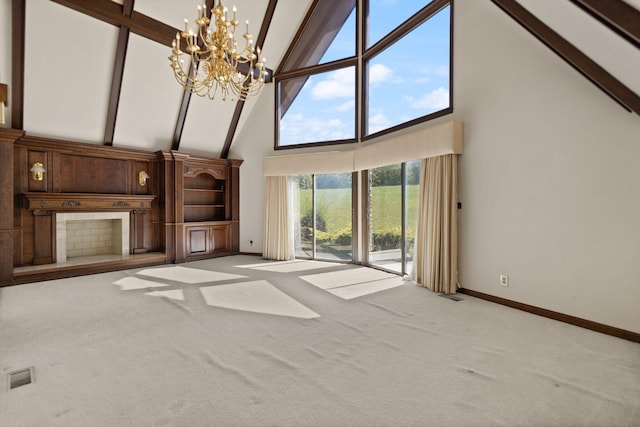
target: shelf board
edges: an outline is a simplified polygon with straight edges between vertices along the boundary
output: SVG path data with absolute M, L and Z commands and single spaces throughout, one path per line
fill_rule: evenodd
M 210 189 L 190 188 L 184 188 L 184 191 L 195 192 L 204 192 L 223 193 L 224 191 L 225 190 L 217 189 Z

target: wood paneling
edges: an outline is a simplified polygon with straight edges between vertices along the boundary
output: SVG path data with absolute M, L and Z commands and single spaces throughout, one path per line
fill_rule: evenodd
M 33 211 L 34 221 L 34 257 L 33 261 L 34 265 L 47 264 L 53 263 L 54 257 L 55 227 L 52 211 L 41 210 Z
M 208 242 L 209 226 L 198 226 L 196 227 L 187 227 L 187 238 L 186 242 L 187 252 L 188 256 L 203 254 L 208 252 L 209 248 Z
M 61 154 L 59 158 L 59 164 L 55 171 L 55 177 L 59 193 L 90 193 L 113 194 L 127 194 L 129 185 L 129 168 L 128 161 L 124 160 L 76 155 Z
M 0 199 L 10 207 L 9 215 L 0 217 L 6 220 L 7 230 L 0 229 L 0 249 L 10 255 L 2 258 L 5 264 L 0 286 L 155 264 L 180 262 L 238 253 L 239 245 L 238 201 L 240 160 L 212 159 L 196 157 L 181 153 L 149 153 L 136 150 L 26 136 L 23 132 L 0 129 L 0 172 L 1 184 Z M 99 261 L 83 266 L 60 266 L 56 264 L 56 215 L 61 212 L 95 212 L 100 211 L 130 212 L 130 251 L 135 257 L 112 261 Z M 191 206 L 215 209 L 214 215 L 206 215 L 207 221 L 185 223 L 185 201 Z M 46 165 L 45 181 L 32 181 L 29 170 L 36 160 Z M 14 267 L 51 264 L 33 271 L 14 272 Z M 146 171 L 150 177 L 145 186 L 138 183 L 139 171 Z M 191 189 L 185 192 L 184 186 L 188 183 Z
M 130 211 L 136 209 L 144 209 L 148 210 L 152 208 L 152 203 L 155 198 L 155 195 L 135 195 L 87 194 L 77 193 L 73 194 L 65 193 L 24 193 L 27 200 L 26 208 L 30 210 L 41 210 L 43 209 L 57 211 L 73 212 L 80 211 Z
M 12 252 L 14 248 L 14 199 L 14 142 L 23 136 L 25 132 L 5 129 L 0 129 L 0 240 L 0 277 L 0 285 L 11 283 L 13 272 L 13 259 Z

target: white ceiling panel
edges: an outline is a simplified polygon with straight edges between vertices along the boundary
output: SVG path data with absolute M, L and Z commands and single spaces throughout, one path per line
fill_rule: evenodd
M 136 0 L 135 5 L 136 11 L 173 27 L 180 29 L 184 29 L 184 19 L 188 19 L 190 28 L 195 29 L 194 21 L 197 16 L 197 6 L 205 3 L 205 0 Z M 245 32 L 245 22 L 248 18 L 250 22 L 250 33 L 257 37 L 268 0 L 225 0 L 222 4 L 228 8 L 230 18 L 234 4 L 237 8 L 237 18 L 241 25 L 238 28 L 240 35 Z M 220 0 L 215 0 L 216 3 Z
M 640 69 L 640 50 L 569 1 L 547 0 L 520 0 L 521 5 L 531 12 L 597 63 L 636 93 L 640 93 L 640 79 L 637 74 Z
M 170 48 L 131 33 L 127 53 L 113 146 L 123 146 L 151 151 L 170 149 L 182 92 L 180 87 L 175 81 L 167 58 L 170 53 Z
M 294 37 L 313 1 L 314 0 L 280 0 L 277 4 L 275 12 L 265 42 L 264 54 L 267 59 L 268 67 L 275 70 L 278 66 Z
M 625 0 L 626 2 L 627 3 L 633 6 L 637 9 L 640 10 L 640 0 Z
M 135 11 L 171 26 L 180 29 L 184 28 L 184 19 L 187 18 L 192 23 L 196 16 L 197 6 L 205 1 L 191 0 L 136 0 L 135 5 Z
M 211 100 L 193 95 L 191 99 L 180 144 L 179 150 L 183 152 L 211 157 L 218 157 L 223 149 L 228 128 L 232 118 L 236 103 L 230 100 L 224 101 L 220 99 Z
M 118 34 L 117 28 L 55 3 L 44 0 L 30 0 L 26 5 L 25 58 L 24 127 L 30 134 L 99 143 L 103 141 L 109 93 Z

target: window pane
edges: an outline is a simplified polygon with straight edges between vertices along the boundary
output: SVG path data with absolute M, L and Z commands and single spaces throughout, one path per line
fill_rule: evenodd
M 316 191 L 316 258 L 348 261 L 352 260 L 352 173 L 342 174 L 321 174 L 315 175 Z
M 369 61 L 367 65 L 368 81 L 368 103 L 367 134 L 369 135 L 449 107 L 449 62 L 450 44 L 449 17 L 450 7 L 448 6 L 437 14 Z
M 356 0 L 324 0 L 317 3 L 304 30 L 296 41 L 292 51 L 282 66 L 281 71 L 290 71 L 353 56 L 355 55 L 355 33 L 356 29 L 355 10 Z
M 402 273 L 402 260 L 401 256 L 402 238 L 402 194 L 401 165 L 397 164 L 370 170 L 369 194 L 370 200 L 369 223 L 370 234 L 369 239 L 370 244 L 369 251 L 369 263 L 398 273 Z
M 367 48 L 373 45 L 429 3 L 425 1 L 391 0 L 369 0 L 369 27 Z
M 417 224 L 419 190 L 420 172 L 421 160 L 416 160 L 405 163 L 405 218 L 405 226 L 406 230 L 405 235 L 405 273 L 410 274 L 413 269 L 413 261 L 415 245 L 415 240 Z
M 286 80 L 279 83 L 281 116 L 279 126 L 279 146 L 285 146 L 317 142 L 351 139 L 355 139 L 355 67 L 349 67 L 344 69 Z
M 294 182 L 292 195 L 293 201 L 293 209 L 295 217 L 294 224 L 294 231 L 295 251 L 296 257 L 313 258 L 313 207 L 312 203 L 313 183 L 313 179 L 312 175 L 299 175 L 292 178 Z
M 321 64 L 340 59 L 351 57 L 355 55 L 355 47 L 356 43 L 355 36 L 356 31 L 355 6 L 344 24 L 329 46 L 327 50 L 318 63 Z

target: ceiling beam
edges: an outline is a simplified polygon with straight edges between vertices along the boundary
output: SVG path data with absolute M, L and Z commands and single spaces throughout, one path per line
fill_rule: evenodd
M 130 30 L 125 26 L 120 26 L 119 33 L 111 87 L 110 92 L 103 145 L 112 146 L 116 123 L 117 114 L 121 90 Z M 123 15 L 130 17 L 133 11 L 134 3 L 135 0 L 125 0 L 123 7 Z
M 147 16 L 134 11 L 129 15 L 124 14 L 124 6 L 110 0 L 50 0 L 52 1 L 116 26 L 125 27 L 129 28 L 131 32 L 170 47 L 173 40 L 178 29 L 170 26 Z
M 233 114 L 231 123 L 230 123 L 223 148 L 220 155 L 220 158 L 224 159 L 228 158 L 229 153 L 241 115 L 245 102 L 242 100 L 238 100 Z M 262 24 L 256 41 L 256 47 L 262 49 L 277 5 L 277 0 L 269 0 Z M 270 78 L 272 75 L 272 71 L 268 71 Z
M 180 143 L 192 93 L 189 89 L 185 88 L 181 98 L 181 102 L 177 118 L 173 136 L 171 150 L 179 150 Z M 206 6 L 205 11 L 209 20 L 211 17 L 211 11 L 213 7 L 214 0 L 206 0 Z M 189 76 L 195 74 L 198 64 L 191 61 L 188 73 Z M 198 39 L 198 45 L 202 47 L 202 40 Z
M 631 43 L 637 48 L 640 48 L 640 12 L 632 6 L 621 0 L 570 0 L 575 4 Z
M 561 36 L 524 8 L 516 0 L 491 0 L 495 4 L 539 40 L 594 84 L 625 109 L 640 114 L 640 97 L 630 89 Z
M 176 33 L 181 31 L 175 28 L 133 10 L 133 0 L 125 0 L 123 6 L 111 0 L 50 0 L 59 4 L 113 25 L 120 27 L 116 58 L 108 108 L 107 123 L 105 129 L 104 145 L 112 145 L 120 93 L 129 34 L 130 32 L 165 45 L 171 48 Z M 178 150 L 192 93 L 188 90 L 184 90 L 172 139 L 172 150 Z M 272 18 L 277 0 L 270 0 L 267 11 L 256 45 L 262 47 L 267 30 Z M 206 10 L 210 18 L 214 0 L 206 0 Z M 272 79 L 272 70 L 266 69 L 265 83 L 270 83 Z M 223 152 L 228 153 L 233 134 L 227 138 Z M 248 72 L 247 64 L 239 64 L 239 72 Z M 232 124 L 234 129 L 237 125 L 237 120 Z M 198 65 L 191 64 L 191 70 Z M 242 107 L 235 107 L 241 111 Z M 13 0 L 23 2 L 26 0 Z
M 14 129 L 23 130 L 24 104 L 24 82 L 25 60 L 25 42 L 26 0 L 12 0 L 12 63 L 11 67 L 12 71 L 11 91 L 11 127 Z

